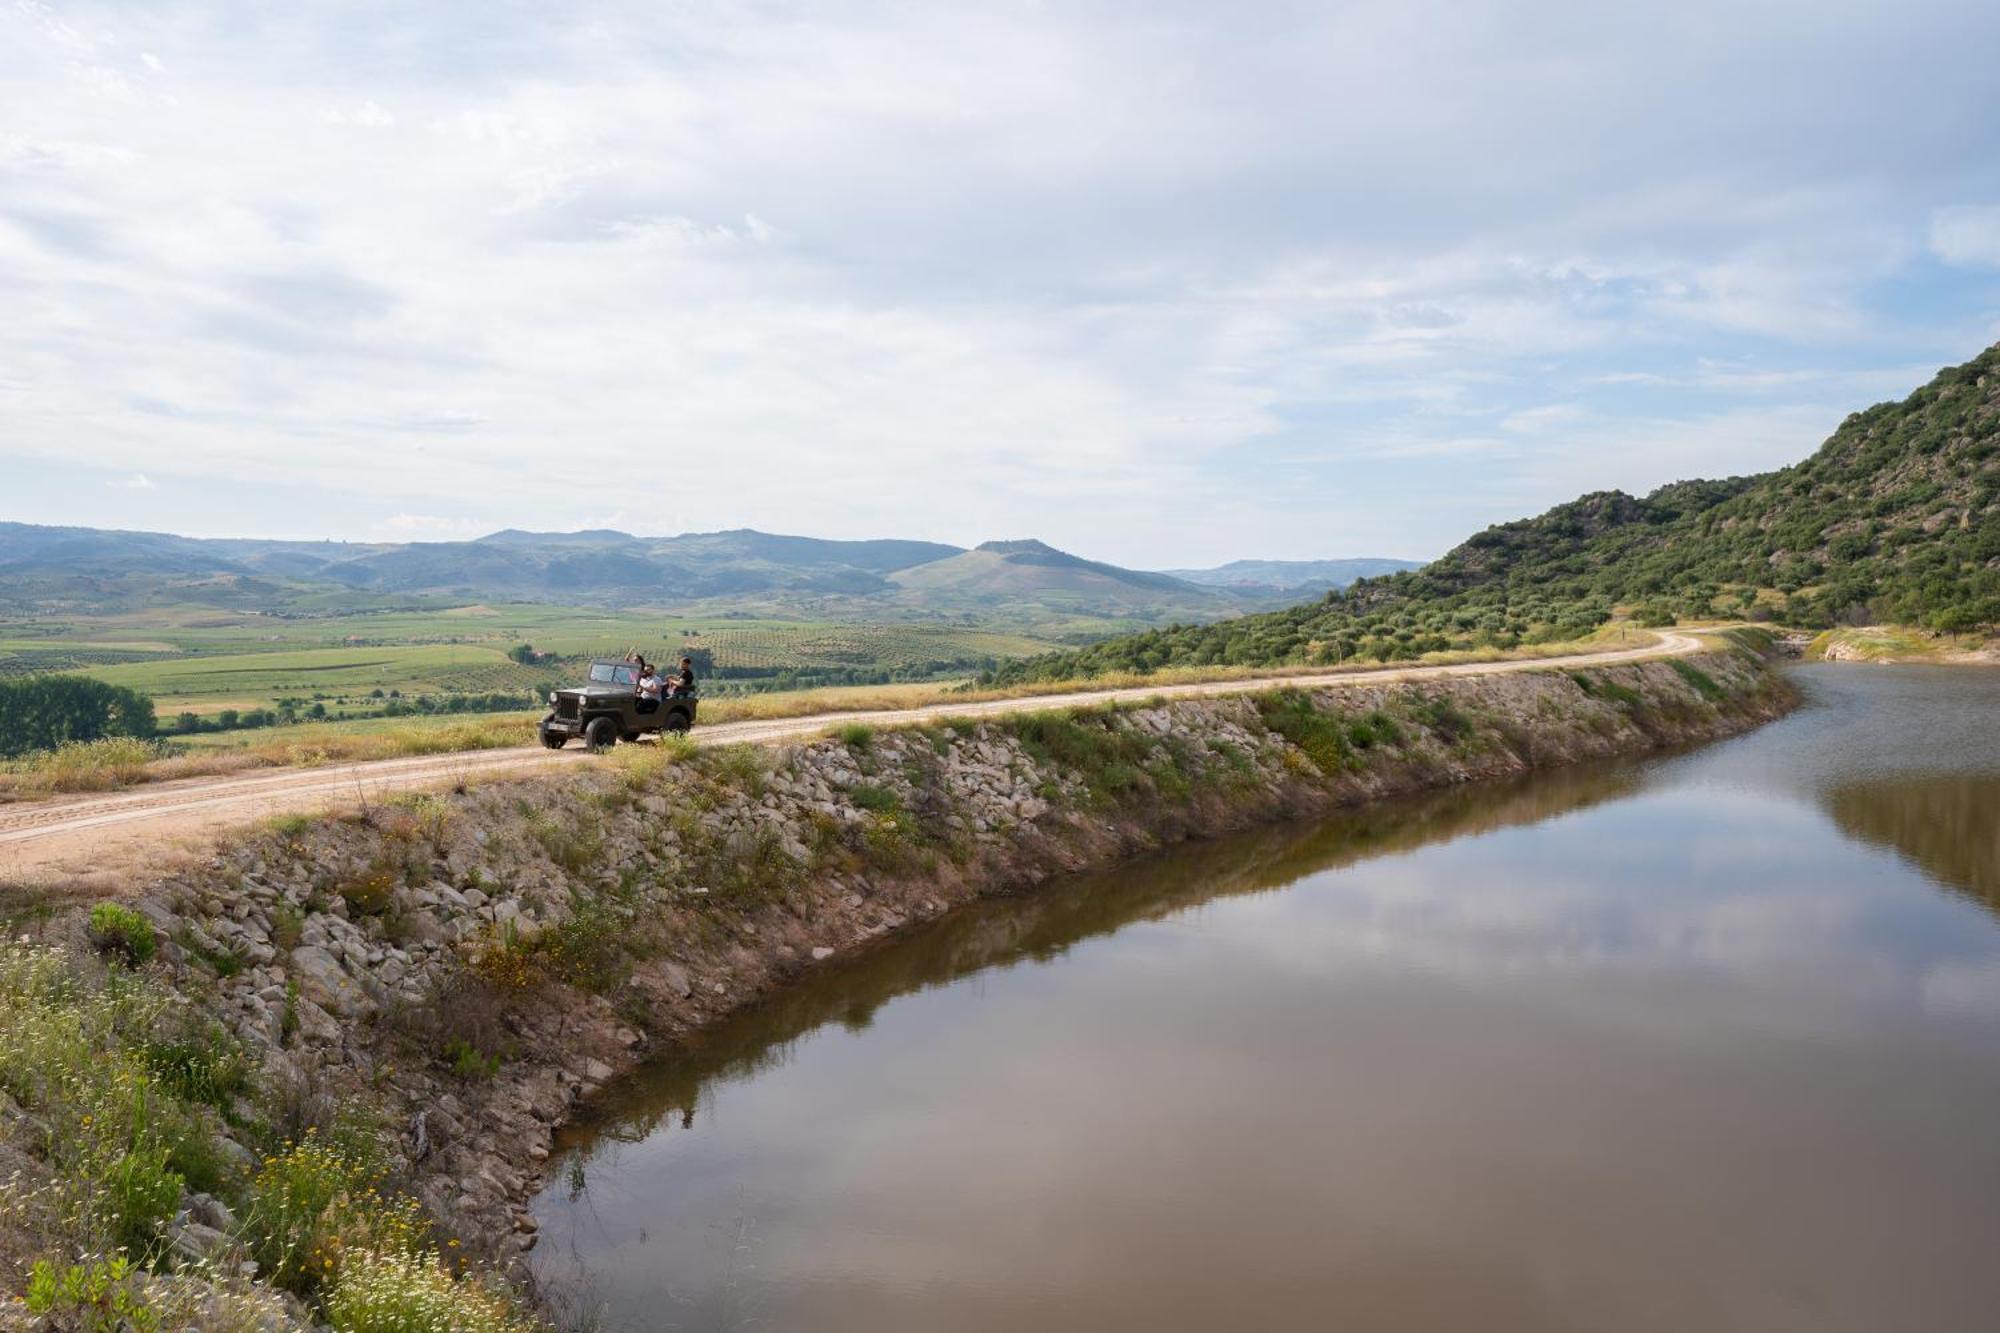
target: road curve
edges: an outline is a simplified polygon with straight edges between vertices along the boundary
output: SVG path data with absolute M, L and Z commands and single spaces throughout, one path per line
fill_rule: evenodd
M 172 853 L 186 854 L 218 830 L 282 814 L 361 804 L 400 790 L 453 784 L 476 775 L 596 762 L 580 748 L 557 751 L 526 747 L 278 770 L 160 783 L 110 794 L 0 807 L 0 884 L 139 874 Z M 953 717 L 972 717 L 1110 702 L 1241 694 L 1282 687 L 1333 688 L 1616 663 L 1696 652 L 1704 645 L 1691 635 L 1668 633 L 1641 647 L 1550 658 L 1426 667 L 1412 667 L 1102 690 L 699 726 L 693 737 L 700 745 L 769 744 L 819 735 L 831 726 L 853 723 L 890 727 Z

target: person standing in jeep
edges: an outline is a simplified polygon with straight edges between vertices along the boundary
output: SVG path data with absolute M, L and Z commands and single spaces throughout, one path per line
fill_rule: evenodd
M 681 658 L 679 675 L 672 681 L 672 694 L 677 697 L 684 697 L 694 695 L 696 687 L 696 678 L 691 657 Z

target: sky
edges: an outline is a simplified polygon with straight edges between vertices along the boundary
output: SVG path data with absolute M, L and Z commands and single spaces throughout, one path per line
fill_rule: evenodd
M 1379 3 L 560 3 L 0 3 L 0 520 L 297 538 L 448 541 L 502 528 L 616 527 L 646 536 L 730 528 L 958 542 L 1030 536 L 1122 565 L 1175 568 L 1251 558 L 1434 557 L 1471 532 L 1593 490 L 1763 470 L 1806 456 L 1849 412 L 1906 392 L 2000 339 L 2000 4 L 1939 0 L 1606 4 L 1599 0 L 1383 0 Z

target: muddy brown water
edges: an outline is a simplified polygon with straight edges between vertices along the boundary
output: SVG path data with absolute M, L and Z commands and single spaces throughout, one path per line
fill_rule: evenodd
M 2000 1324 L 2000 670 L 1799 667 L 1807 707 L 1757 734 L 1682 756 L 1457 792 L 1198 846 L 970 911 L 820 974 L 636 1076 L 562 1143 L 534 1260 L 544 1279 L 599 1303 L 610 1330 L 1270 1330 L 1985 1330 Z

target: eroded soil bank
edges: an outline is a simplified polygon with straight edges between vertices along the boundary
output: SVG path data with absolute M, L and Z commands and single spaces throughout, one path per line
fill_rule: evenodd
M 215 1017 L 253 1072 L 213 1124 L 223 1157 L 245 1167 L 221 1186 L 219 1221 L 256 1208 L 248 1177 L 274 1136 L 365 1125 L 394 1161 L 393 1183 L 416 1197 L 452 1250 L 510 1268 L 535 1242 L 526 1202 L 538 1185 L 553 1133 L 583 1100 L 648 1055 L 824 961 L 980 896 L 1023 892 L 1052 875 L 1104 865 L 1165 844 L 1392 795 L 1727 736 L 1782 714 L 1791 690 L 1747 649 L 1665 661 L 1302 693 L 1286 690 L 1095 711 L 1031 714 L 891 733 L 856 728 L 804 746 L 688 753 L 632 748 L 615 767 L 587 775 L 506 780 L 388 803 L 348 817 L 292 821 L 237 839 L 205 865 L 129 895 L 160 941 L 146 969 Z M 239 1240 L 191 1196 L 174 1218 L 175 1250 L 229 1268 Z M 81 913 L 67 909 L 14 930 L 73 951 L 80 968 L 99 966 Z M 14 1215 L 0 1258 L 13 1267 L 63 1240 L 45 1219 Z M 38 1172 L 34 1110 L 0 1097 L 15 1170 Z

